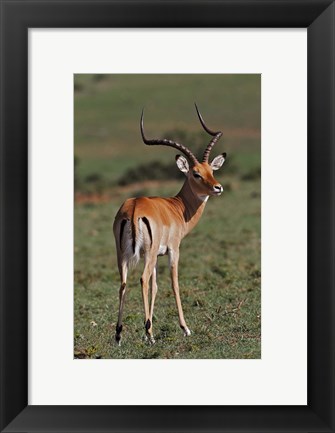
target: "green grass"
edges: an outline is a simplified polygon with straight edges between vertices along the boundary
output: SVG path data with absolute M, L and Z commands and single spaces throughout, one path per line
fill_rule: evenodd
M 106 76 L 101 78 L 83 75 L 76 77 L 75 110 L 75 153 L 79 159 L 76 175 L 79 179 L 79 192 L 87 196 L 88 200 L 75 202 L 74 289 L 74 353 L 77 358 L 219 358 L 234 359 L 261 358 L 261 269 L 260 176 L 260 77 L 255 75 L 193 76 L 163 75 Z M 158 287 L 153 324 L 156 344 L 151 346 L 144 341 L 143 308 L 140 284 L 142 262 L 129 274 L 121 347 L 115 346 L 114 337 L 118 306 L 119 275 L 117 269 L 112 224 L 117 210 L 127 197 L 142 195 L 175 195 L 182 184 L 178 181 L 166 181 L 138 183 L 123 188 L 117 187 L 117 181 L 127 169 L 154 160 L 164 162 L 173 161 L 175 154 L 171 148 L 147 148 L 140 140 L 138 126 L 140 111 L 144 104 L 146 108 L 146 129 L 150 136 L 161 136 L 164 132 L 180 128 L 191 134 L 200 129 L 193 105 L 196 100 L 209 127 L 222 127 L 225 136 L 213 151 L 213 157 L 224 150 L 228 152 L 228 159 L 222 169 L 214 174 L 226 189 L 222 196 L 211 198 L 198 225 L 181 243 L 179 278 L 184 315 L 193 335 L 185 339 L 179 327 L 177 310 L 170 282 L 167 256 L 158 259 Z M 98 173 L 104 180 L 100 193 L 106 196 L 104 201 L 94 202 L 87 193 L 85 178 Z M 208 136 L 204 135 L 204 147 L 208 141 Z M 191 148 L 193 143 L 184 143 Z

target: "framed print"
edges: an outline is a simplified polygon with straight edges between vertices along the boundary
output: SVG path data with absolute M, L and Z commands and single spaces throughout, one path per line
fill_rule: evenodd
M 334 1 L 218 2 L 11 1 L 1 1 L 1 177 L 1 431 L 234 431 L 334 431 L 333 360 L 334 299 L 333 292 L 334 157 Z M 210 204 L 207 235 L 198 234 L 204 259 L 198 258 L 191 244 L 183 249 L 194 262 L 188 277 L 195 288 L 183 304 L 186 319 L 197 332 L 192 341 L 179 336 L 180 330 L 160 311 L 154 323 L 156 346 L 142 342 L 138 318 L 150 341 L 152 325 L 134 300 L 125 316 L 124 347 L 107 348 L 113 336 L 119 343 L 122 326 L 104 299 L 116 276 L 103 252 L 110 248 L 115 195 L 124 200 L 134 191 L 124 183 L 122 193 L 110 185 L 147 172 L 154 165 L 171 173 L 163 148 L 140 149 L 134 160 L 144 163 L 144 152 L 155 152 L 163 161 L 153 160 L 135 173 L 128 153 L 122 154 L 124 139 L 148 142 L 160 132 L 178 136 L 177 124 L 187 142 L 198 142 L 187 107 L 196 102 L 194 114 L 203 133 L 218 137 L 215 123 L 223 123 L 224 145 L 214 143 L 223 162 L 225 153 L 245 152 L 245 159 L 234 156 L 227 168 L 231 198 L 225 215 Z M 230 225 L 230 248 L 235 248 L 235 263 L 223 269 L 216 259 L 224 254 L 228 239 L 214 237 L 213 229 L 230 223 L 229 214 L 237 218 L 242 202 L 249 213 L 249 224 L 236 231 Z M 260 167 L 262 171 L 262 299 L 260 289 Z M 142 228 L 149 244 L 155 234 L 152 221 L 142 214 Z M 219 287 L 230 287 L 230 297 L 207 290 L 205 285 Z M 157 191 L 142 182 L 137 195 L 157 195 Z M 190 173 L 187 160 L 179 157 L 178 169 Z M 139 126 L 142 104 L 146 107 L 141 140 Z M 221 245 L 222 251 L 205 245 L 209 239 Z M 173 145 L 188 157 L 195 150 Z M 103 159 L 114 162 L 112 177 Z M 180 307 L 177 299 L 180 324 L 187 334 Z M 73 196 L 86 204 L 73 209 Z M 171 90 L 177 81 L 180 95 L 174 97 Z M 92 205 L 92 200 L 106 198 L 106 204 Z M 119 146 L 108 147 L 112 133 Z M 205 281 L 195 278 L 201 265 Z M 201 340 L 221 341 L 220 347 Z M 125 236 L 128 224 L 120 222 Z M 74 272 L 74 305 L 71 292 Z M 114 122 L 109 127 L 109 108 Z M 237 276 L 247 270 L 249 278 Z M 204 89 L 213 98 L 212 107 Z M 123 240 L 119 229 L 115 240 Z
M 142 400 L 141 390 L 152 373 L 159 379 L 152 383 L 146 404 L 203 404 L 201 395 L 207 395 L 207 405 L 307 404 L 306 363 L 306 280 L 306 193 L 294 194 L 307 189 L 306 160 L 306 77 L 307 33 L 305 29 L 292 31 L 258 30 L 182 30 L 112 30 L 68 31 L 35 29 L 29 32 L 30 62 L 31 133 L 30 158 L 32 167 L 30 211 L 31 257 L 30 287 L 29 398 L 32 405 L 63 404 L 139 405 Z M 123 330 L 116 333 L 119 304 L 117 293 L 119 278 L 115 252 L 111 252 L 113 241 L 111 221 L 122 203 L 130 197 L 174 196 L 186 177 L 173 179 L 179 170 L 168 148 L 143 146 L 138 141 L 140 112 L 145 105 L 144 135 L 156 130 L 189 148 L 201 160 L 207 138 L 197 127 L 199 120 L 193 99 L 222 130 L 225 134 L 214 146 L 211 152 L 225 152 L 227 160 L 215 178 L 228 190 L 222 196 L 208 198 L 199 225 L 181 242 L 179 274 L 181 308 L 192 335 L 185 339 L 180 328 L 169 281 L 167 257 L 159 257 L 157 276 L 159 286 L 152 334 L 157 344 L 143 342 L 144 332 L 140 280 L 141 262 L 127 274 L 128 295 L 124 308 Z M 205 50 L 209 45 L 211 58 L 219 51 L 225 63 L 205 64 L 192 50 Z M 285 177 L 277 159 L 277 149 L 287 145 L 291 157 L 285 162 Z M 49 376 L 54 347 L 58 348 L 56 362 L 62 370 L 62 378 Z M 87 70 L 92 55 L 111 51 L 113 46 L 113 56 L 94 56 L 94 75 L 72 73 Z M 179 50 L 174 49 L 170 70 L 164 61 L 174 41 L 178 41 Z M 154 56 L 157 63 L 149 69 L 140 60 Z M 52 165 L 40 161 L 56 147 Z M 49 214 L 63 224 L 48 229 Z M 282 205 L 283 200 L 290 209 L 290 226 L 282 223 L 288 217 Z M 96 381 L 106 383 L 93 400 Z M 175 395 L 175 382 L 183 383 L 183 393 Z M 282 122 L 290 129 L 290 141 L 286 143 L 286 131 L 280 128 Z M 74 175 L 67 167 L 73 168 L 72 147 L 77 161 Z M 60 273 L 54 273 L 54 260 L 64 270 Z M 289 369 L 285 368 L 287 350 L 291 353 Z M 39 308 L 43 299 L 54 308 Z M 63 57 L 69 47 L 77 56 Z M 290 276 L 290 284 L 286 284 L 286 273 L 279 273 L 283 267 Z M 75 180 L 75 205 L 71 188 L 73 176 Z M 73 307 L 68 299 L 73 285 L 74 289 Z M 44 254 L 51 242 L 53 256 Z M 54 129 L 53 120 L 57 118 L 62 127 Z M 197 373 L 198 368 L 207 372 L 206 379 Z M 283 103 L 287 110 L 273 114 Z M 53 277 L 46 289 L 44 283 L 52 273 Z M 117 363 L 119 375 L 110 375 Z M 147 218 L 150 229 L 154 224 L 152 216 Z M 295 189 L 291 188 L 291 176 L 295 176 Z M 160 176 L 153 181 L 153 167 Z M 116 338 L 122 337 L 121 345 L 114 345 Z M 118 393 L 108 393 L 109 387 L 117 389 Z M 291 249 L 283 256 L 288 241 Z M 260 129 L 260 104 L 263 112 Z M 131 231 L 125 225 L 124 236 Z M 148 181 L 138 176 L 150 175 Z M 281 122 L 273 125 L 277 115 Z M 137 239 L 142 240 L 140 226 Z M 233 378 L 240 377 L 238 387 Z M 287 320 L 282 323 L 282 310 Z M 114 71 L 102 75 L 98 71 Z M 222 232 L 214 230 L 222 224 Z M 66 381 L 67 393 L 62 395 Z M 196 252 L 201 243 L 201 254 Z

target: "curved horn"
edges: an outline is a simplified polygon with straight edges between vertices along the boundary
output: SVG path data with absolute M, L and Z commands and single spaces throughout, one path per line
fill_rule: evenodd
M 206 132 L 211 135 L 213 136 L 213 138 L 209 143 L 206 148 L 203 155 L 203 162 L 208 162 L 209 156 L 211 151 L 213 147 L 220 138 L 222 136 L 222 132 L 221 131 L 217 131 L 217 132 L 211 130 L 206 126 L 197 106 L 195 102 L 195 107 L 201 124 Z
M 148 145 L 164 145 L 172 147 L 184 153 L 190 160 L 193 164 L 195 166 L 198 162 L 197 158 L 194 155 L 190 150 L 181 144 L 178 143 L 167 139 L 147 139 L 145 136 L 143 123 L 144 125 L 144 109 L 142 109 L 141 119 L 140 124 L 141 133 L 143 142 Z

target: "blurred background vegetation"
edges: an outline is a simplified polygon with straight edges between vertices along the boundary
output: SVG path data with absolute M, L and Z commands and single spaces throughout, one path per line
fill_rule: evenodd
M 137 75 L 82 74 L 74 76 L 74 114 L 75 258 L 74 293 L 75 297 L 74 326 L 74 357 L 79 358 L 259 358 L 261 346 L 260 236 L 261 118 L 261 77 L 255 74 L 213 75 L 181 75 L 147 74 Z M 114 346 L 113 340 L 118 304 L 119 275 L 117 270 L 112 225 L 117 210 L 126 198 L 144 195 L 174 196 L 182 186 L 183 176 L 175 165 L 175 149 L 159 146 L 149 147 L 142 143 L 139 127 L 141 110 L 145 106 L 145 132 L 149 138 L 168 138 L 185 144 L 200 158 L 210 138 L 203 130 L 197 118 L 193 102 L 196 102 L 207 124 L 211 129 L 223 131 L 223 136 L 211 153 L 212 158 L 225 151 L 228 157 L 222 169 L 215 174 L 226 190 L 220 198 L 210 198 L 200 223 L 182 243 L 180 265 L 181 296 L 186 319 L 194 334 L 188 339 L 182 338 L 170 283 L 166 257 L 160 258 L 158 272 L 159 289 L 154 320 L 154 331 L 157 343 L 152 347 L 143 342 L 143 309 L 139 282 L 141 266 L 132 272 L 129 281 L 130 290 L 126 302 L 124 320 L 123 344 L 121 348 Z

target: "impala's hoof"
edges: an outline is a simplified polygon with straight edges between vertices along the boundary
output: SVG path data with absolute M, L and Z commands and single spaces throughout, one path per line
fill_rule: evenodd
M 147 333 L 144 337 L 144 341 L 150 344 L 151 345 L 155 344 L 155 340 L 153 336 L 151 336 L 148 334 Z
M 121 336 L 116 335 L 115 338 L 115 344 L 119 346 L 121 346 Z
M 191 335 L 191 331 L 186 327 L 182 329 L 184 330 L 184 336 L 187 337 Z

